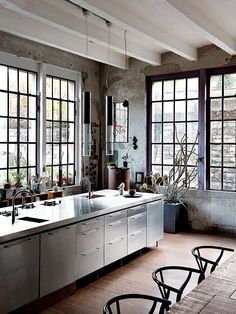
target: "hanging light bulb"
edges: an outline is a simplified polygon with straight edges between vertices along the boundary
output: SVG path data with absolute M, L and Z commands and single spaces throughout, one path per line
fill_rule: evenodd
M 113 128 L 113 111 L 112 96 L 106 96 L 106 155 L 113 155 L 113 135 L 114 137 Z

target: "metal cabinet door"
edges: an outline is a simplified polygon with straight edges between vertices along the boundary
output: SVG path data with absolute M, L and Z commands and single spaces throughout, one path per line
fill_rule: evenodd
M 163 229 L 163 203 L 162 199 L 157 201 L 153 202 L 147 204 L 147 246 L 151 246 L 155 244 L 156 241 L 158 241 L 163 238 L 164 233 Z

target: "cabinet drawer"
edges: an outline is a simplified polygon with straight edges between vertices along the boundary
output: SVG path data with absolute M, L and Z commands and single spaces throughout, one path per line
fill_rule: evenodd
M 127 238 L 125 235 L 124 237 L 120 237 L 109 242 L 105 244 L 105 265 L 107 265 L 127 255 Z
M 104 225 L 104 217 L 102 216 L 100 217 L 96 217 L 96 218 L 83 221 L 77 224 L 76 232 L 83 232 L 89 229 L 92 229 Z
M 104 226 L 97 226 L 99 227 L 94 227 L 81 232 L 77 233 L 77 254 L 78 254 L 83 251 L 91 249 L 95 247 L 99 247 L 103 245 L 104 241 Z
M 113 222 L 119 220 L 123 219 L 127 217 L 127 210 L 121 210 L 123 211 L 114 212 L 105 216 L 105 223 L 108 224 Z
M 134 233 L 135 232 L 141 229 L 147 228 L 146 227 L 146 212 L 143 212 L 136 215 L 132 216 L 128 218 L 128 234 Z
M 126 237 L 127 233 L 127 217 L 120 219 L 106 224 L 105 227 L 105 239 L 106 243 L 113 240 L 114 239 L 121 237 L 125 235 Z
M 146 247 L 146 228 L 145 228 L 130 234 L 128 237 L 128 254 L 130 254 L 142 248 Z
M 103 246 L 99 247 L 95 247 L 86 251 L 83 251 L 78 254 L 77 261 L 77 279 L 78 279 L 103 267 L 104 266 L 103 259 Z
M 136 215 L 140 213 L 146 212 L 146 205 L 144 204 L 145 205 L 136 206 L 128 209 L 128 217 L 130 217 L 134 215 Z

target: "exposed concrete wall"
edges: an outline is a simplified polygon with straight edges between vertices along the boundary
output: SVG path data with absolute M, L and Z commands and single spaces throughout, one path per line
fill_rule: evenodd
M 127 98 L 130 104 L 129 129 L 129 133 L 130 143 L 134 135 L 138 140 L 138 150 L 134 151 L 132 165 L 132 173 L 133 179 L 135 171 L 141 171 L 145 173 L 146 157 L 146 126 L 145 81 L 146 76 L 195 70 L 203 68 L 218 67 L 230 65 L 236 65 L 236 56 L 232 57 L 217 47 L 211 45 L 198 49 L 198 61 L 189 61 L 172 53 L 166 53 L 163 57 L 161 66 L 151 66 L 145 63 L 132 59 L 131 58 L 128 70 L 122 70 L 114 68 L 110 68 L 107 79 L 110 92 L 115 101 L 122 101 Z M 191 191 L 191 197 L 188 202 L 192 205 L 192 212 L 190 212 L 190 218 L 193 229 L 199 229 L 203 230 L 218 229 L 224 231 L 236 232 L 236 210 L 234 205 L 236 198 L 236 194 L 227 192 L 197 191 Z M 122 161 L 121 157 L 126 151 L 127 144 L 116 144 L 115 148 L 118 152 L 118 165 L 122 166 Z M 102 90 L 104 94 L 107 90 L 105 80 L 107 71 L 107 67 L 103 67 Z

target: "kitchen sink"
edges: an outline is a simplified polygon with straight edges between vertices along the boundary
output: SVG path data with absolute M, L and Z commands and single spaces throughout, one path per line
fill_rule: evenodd
M 18 220 L 20 220 L 32 222 L 40 223 L 48 221 L 49 220 L 38 218 L 31 217 L 25 216 L 27 217 L 18 218 Z
M 93 194 L 90 199 L 95 199 L 101 197 L 105 197 L 105 195 Z M 79 197 L 84 198 L 88 199 L 88 195 L 84 195 Z

